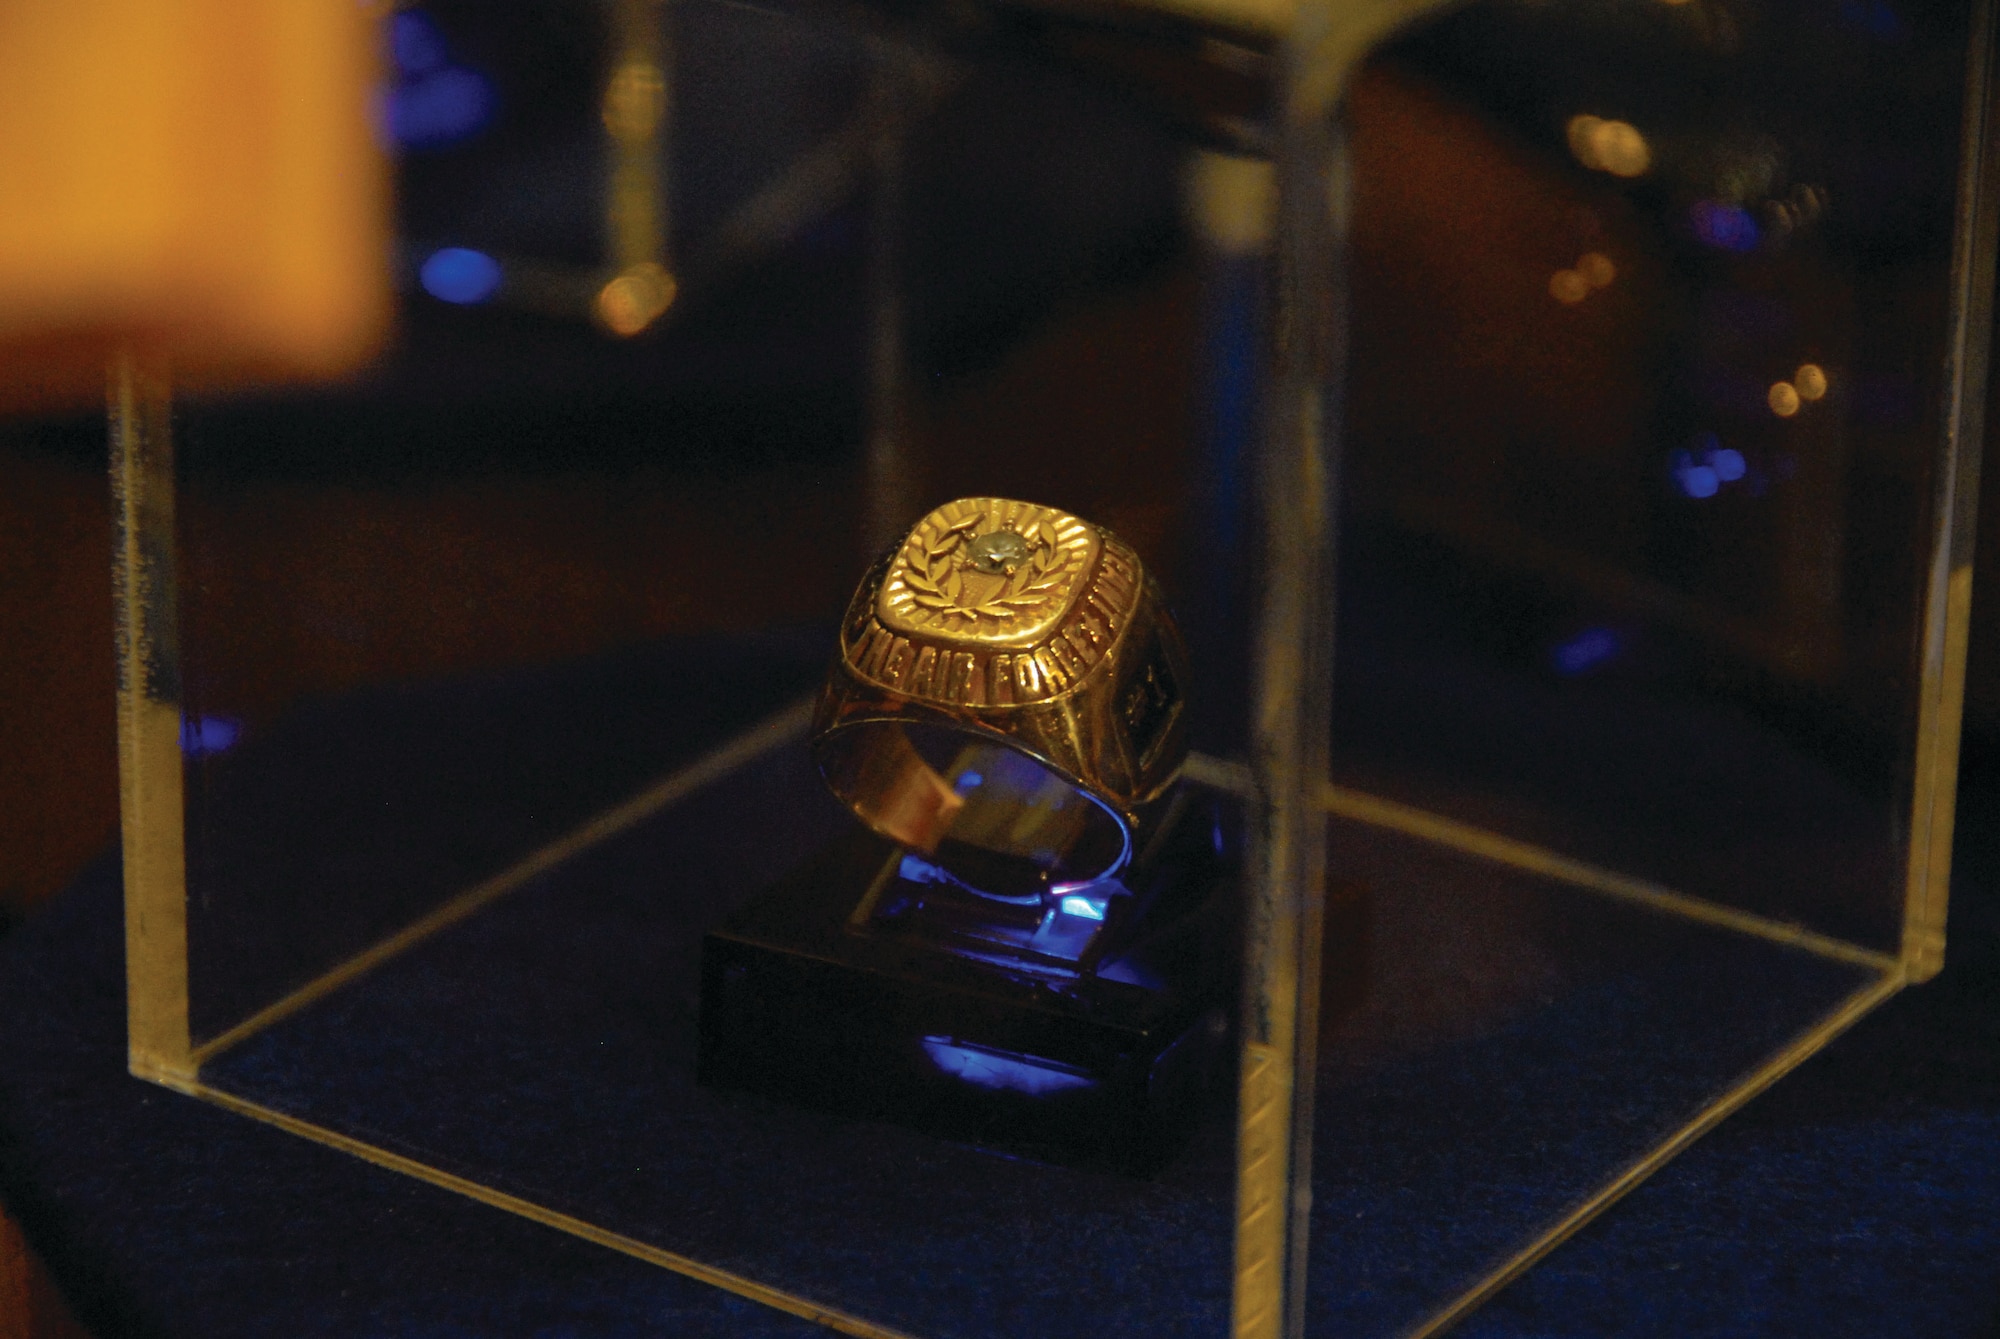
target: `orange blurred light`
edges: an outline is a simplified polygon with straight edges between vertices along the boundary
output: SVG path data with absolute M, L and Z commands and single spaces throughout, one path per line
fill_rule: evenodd
M 180 382 L 334 376 L 367 357 L 385 332 L 390 307 L 388 174 L 370 122 L 379 35 L 369 12 L 352 0 L 74 0 L 0 8 L 0 254 L 0 405 L 100 399 L 111 351 L 134 344 L 170 361 Z
M 1641 132 L 1627 122 L 1600 118 L 1590 115 L 1578 115 L 1569 121 L 1566 128 L 1566 138 L 1573 154 L 1584 166 L 1620 177 L 1631 178 L 1643 175 L 1651 166 L 1650 148 Z
M 1800 397 L 1807 401 L 1817 401 L 1825 395 L 1828 389 L 1828 382 L 1824 372 L 1818 365 L 1809 363 L 1801 366 L 1793 377 L 1793 382 Z
M 1789 381 L 1778 381 L 1771 386 L 1767 395 L 1767 401 L 1773 413 L 1780 417 L 1788 418 L 1796 414 L 1801 406 L 1800 392 Z
M 1551 296 L 1567 305 L 1574 305 L 1584 300 L 1591 292 L 1591 284 L 1584 275 L 1573 269 L 1564 269 L 1555 272 L 1550 278 L 1548 286 Z
M 595 310 L 599 320 L 611 333 L 624 337 L 636 335 L 648 327 L 671 306 L 677 293 L 677 282 L 662 266 L 649 262 L 630 267 L 605 284 L 595 299 Z
M 665 118 L 667 103 L 665 79 L 658 67 L 647 62 L 634 62 L 622 66 L 609 82 L 604 99 L 603 117 L 606 128 L 616 138 L 625 142 L 638 142 L 655 133 Z
M 1613 262 L 1604 253 L 1592 251 L 1580 257 L 1575 267 L 1577 272 L 1594 288 L 1606 287 L 1615 280 L 1617 271 Z
M 1584 114 L 1573 117 L 1567 124 L 1566 135 L 1569 146 L 1575 157 L 1587 167 L 1598 168 L 1594 146 L 1594 134 L 1604 124 L 1601 119 L 1592 115 Z

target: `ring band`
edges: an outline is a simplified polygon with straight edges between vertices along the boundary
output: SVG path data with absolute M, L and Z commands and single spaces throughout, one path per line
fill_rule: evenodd
M 1011 886 L 1011 877 L 987 878 L 995 866 L 1025 867 L 1044 884 L 1107 878 L 1124 866 L 1153 803 L 1171 786 L 1186 756 L 1184 649 L 1170 614 L 1132 549 L 1107 531 L 1053 508 L 999 498 L 966 498 L 929 512 L 863 579 L 844 620 L 838 657 L 819 700 L 812 731 L 813 755 L 830 788 L 874 831 L 930 856 L 947 847 L 975 867 L 970 886 Z

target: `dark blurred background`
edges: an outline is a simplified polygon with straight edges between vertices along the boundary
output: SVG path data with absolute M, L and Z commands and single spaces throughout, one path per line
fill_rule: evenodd
M 1232 235 L 1205 190 L 1255 201 L 1254 124 L 1270 58 L 1254 37 L 1106 11 L 982 10 L 901 17 L 687 2 L 669 11 L 665 200 L 679 300 L 627 339 L 591 319 L 606 256 L 608 157 L 599 107 L 616 25 L 588 4 L 452 2 L 398 10 L 380 120 L 398 155 L 400 327 L 379 360 L 345 385 L 184 402 L 178 416 L 190 755 L 226 749 L 303 700 L 373 684 L 575 658 L 669 634 L 828 623 L 866 560 L 871 311 L 884 186 L 870 136 L 896 126 L 904 376 L 894 399 L 901 494 L 918 510 L 972 491 L 1038 497 L 1118 529 L 1161 575 L 1201 647 L 1240 647 L 1254 561 L 1247 496 L 1262 278 L 1255 227 Z M 1627 0 L 1486 0 L 1396 40 L 1353 87 L 1354 224 L 1338 750 L 1343 778 L 1755 903 L 1732 879 L 1838 872 L 1828 928 L 1893 947 L 1914 721 L 1920 603 L 1938 441 L 1967 9 L 1944 0 Z M 65 886 L 117 833 L 110 503 L 101 413 L 0 423 L 0 916 L 16 920 Z M 2000 760 L 1992 506 L 1985 504 L 1965 718 L 1968 768 Z M 1206 665 L 1214 747 L 1230 745 L 1241 649 Z M 1715 811 L 1739 873 L 1726 876 L 1666 848 Z M 1509 780 L 1524 740 L 1575 756 L 1564 780 Z M 904 84 L 884 104 L 884 43 Z M 1810 918 L 1780 890 L 1766 909 Z
M 1966 13 L 1955 5 L 1666 3 L 1598 10 L 1517 0 L 1470 7 L 1390 45 L 1354 89 L 1354 325 L 1344 586 L 1355 643 L 1407 635 L 1545 680 L 1622 684 L 1650 700 L 1725 702 L 1883 799 L 1906 773 L 1921 566 L 1930 524 Z M 881 33 L 834 11 L 689 4 L 671 10 L 665 202 L 681 300 L 637 338 L 616 339 L 588 317 L 606 249 L 607 160 L 598 97 L 616 38 L 608 11 L 566 3 L 410 7 L 390 20 L 394 72 L 379 118 L 399 154 L 401 326 L 379 361 L 344 386 L 184 403 L 178 417 L 192 707 L 255 724 L 303 696 L 374 681 L 576 656 L 649 635 L 829 618 L 862 561 L 871 229 L 880 181 L 854 147 L 879 111 Z M 1202 155 L 1241 146 L 1269 60 L 1253 39 L 1027 9 L 916 25 L 922 75 L 902 103 L 903 494 L 913 506 L 971 490 L 1040 492 L 1129 536 L 1206 628 L 1220 567 L 1244 568 L 1245 443 L 1254 433 L 1256 271 L 1199 226 Z M 0 907 L 16 917 L 62 886 L 116 829 L 105 424 L 95 413 L 0 424 L 0 586 L 8 634 L 0 645 Z M 1976 610 L 1966 723 L 1975 757 L 2000 723 L 1986 604 Z M 1809 364 L 1821 378 L 1779 414 L 1774 387 Z M 772 558 L 752 568 L 734 551 L 752 527 Z

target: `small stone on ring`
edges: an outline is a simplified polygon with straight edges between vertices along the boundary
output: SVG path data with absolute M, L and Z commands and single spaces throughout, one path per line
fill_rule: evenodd
M 968 560 L 973 567 L 982 573 L 999 574 L 1019 566 L 1029 555 L 1029 546 L 1026 540 L 1015 531 L 1003 529 L 978 536 L 970 541 L 967 547 Z

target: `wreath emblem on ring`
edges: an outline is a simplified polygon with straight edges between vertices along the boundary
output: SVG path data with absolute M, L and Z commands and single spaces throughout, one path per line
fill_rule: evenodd
M 976 621 L 980 617 L 1007 621 L 1046 602 L 1062 586 L 1069 563 L 1060 561 L 1058 546 L 1041 518 L 1020 529 L 1012 520 L 995 526 L 990 515 L 973 515 L 944 526 L 931 517 L 911 535 L 905 558 L 905 578 L 916 606 L 940 616 L 953 615 Z

